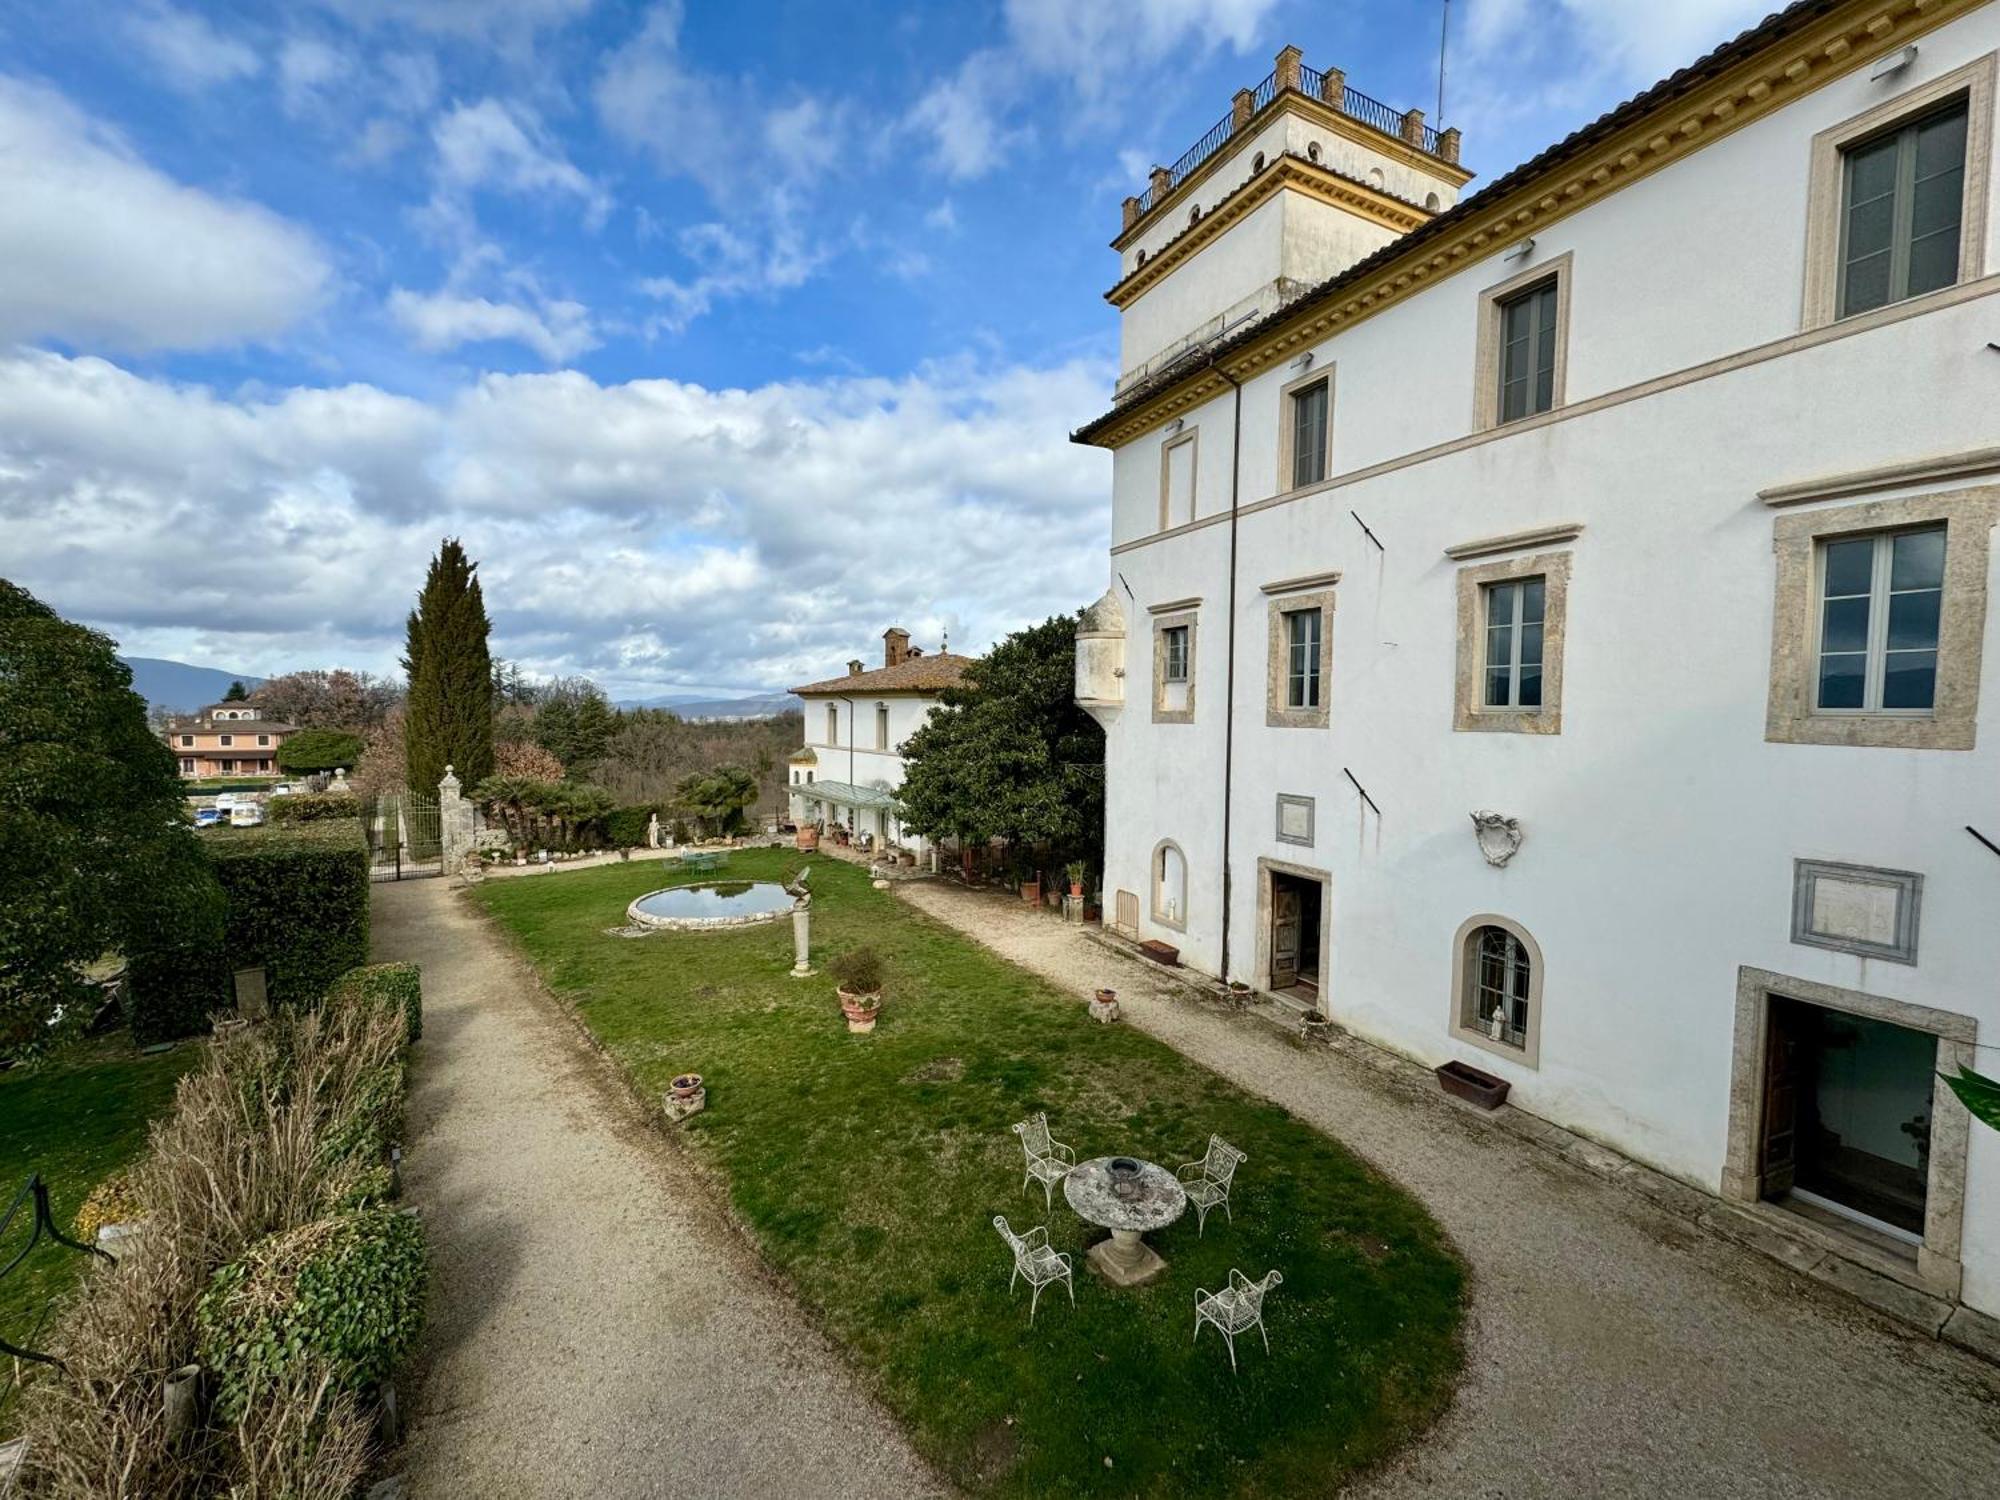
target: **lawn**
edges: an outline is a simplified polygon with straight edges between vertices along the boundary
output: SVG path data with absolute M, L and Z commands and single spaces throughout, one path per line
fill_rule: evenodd
M 1131 1028 L 1090 1023 L 1083 1005 L 872 887 L 859 868 L 824 859 L 813 864 L 815 964 L 866 941 L 883 953 L 890 982 L 875 1033 L 849 1036 L 827 978 L 790 979 L 791 924 L 632 939 L 610 935 L 632 897 L 683 876 L 654 863 L 487 882 L 477 895 L 650 1096 L 683 1069 L 706 1076 L 709 1108 L 680 1128 L 682 1141 L 713 1169 L 757 1243 L 936 1464 L 967 1490 L 1004 1496 L 1319 1494 L 1410 1440 L 1443 1410 L 1459 1371 L 1463 1265 L 1424 1209 L 1333 1141 Z M 1233 1224 L 1218 1213 L 1202 1239 L 1193 1215 L 1150 1239 L 1172 1265 L 1145 1289 L 1111 1290 L 1088 1269 L 1081 1252 L 1102 1232 L 1022 1187 L 1022 1151 L 1009 1125 L 1040 1109 L 1081 1158 L 1127 1152 L 1172 1165 L 1198 1157 L 1212 1130 L 1249 1153 L 1235 1180 Z M 1239 1378 L 1212 1328 L 1190 1344 L 1195 1287 L 1221 1288 L 1232 1265 L 1255 1277 L 1276 1266 L 1285 1278 L 1265 1305 L 1272 1350 L 1238 1339 Z M 1019 1230 L 1046 1222 L 1055 1247 L 1075 1254 L 1076 1307 L 1052 1287 L 1031 1331 L 1025 1286 L 1008 1295 L 1009 1258 L 990 1221 L 999 1212 Z M 727 860 L 731 877 L 781 878 L 803 857 L 757 850 Z
M 146 1143 L 148 1124 L 171 1106 L 176 1080 L 200 1055 L 200 1046 L 186 1042 L 160 1054 L 140 1054 L 123 1034 L 80 1045 L 57 1058 L 0 1073 L 0 1212 L 34 1172 L 49 1185 L 53 1218 L 65 1233 L 74 1233 L 74 1215 L 96 1183 L 137 1157 Z M 44 1240 L 0 1285 L 0 1333 L 10 1341 L 32 1347 L 51 1299 L 69 1288 L 83 1269 L 84 1256 Z M 24 1203 L 0 1244 L 0 1265 L 10 1260 L 26 1242 L 33 1222 L 32 1203 Z

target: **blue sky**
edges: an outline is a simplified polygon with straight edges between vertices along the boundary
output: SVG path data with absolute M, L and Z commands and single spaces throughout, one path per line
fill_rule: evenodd
M 770 687 L 821 675 L 896 623 L 965 648 L 1096 595 L 1103 583 L 1109 461 L 1064 436 L 1105 405 L 1115 373 L 1116 314 L 1103 302 L 1120 199 L 1196 139 L 1289 40 L 1392 106 L 1436 107 L 1437 1 L 1159 0 L 1151 4 L 614 3 L 594 0 L 322 0 L 315 4 L 4 4 L 0 7 L 0 301 L 0 567 L 62 610 L 111 631 L 130 650 L 264 673 L 312 664 L 389 668 L 424 559 L 442 533 L 460 534 L 483 563 L 499 651 L 544 672 L 588 671 L 625 693 Z M 1444 121 L 1465 130 L 1465 160 L 1486 180 L 1757 18 L 1737 0 L 1457 0 Z

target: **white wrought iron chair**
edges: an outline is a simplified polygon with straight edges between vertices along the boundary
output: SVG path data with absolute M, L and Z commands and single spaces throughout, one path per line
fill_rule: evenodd
M 1028 1120 L 1015 1124 L 1012 1128 L 1020 1138 L 1026 1157 L 1025 1191 L 1032 1183 L 1040 1182 L 1045 1188 L 1045 1208 L 1052 1208 L 1053 1185 L 1063 1180 L 1076 1163 L 1072 1147 L 1052 1139 L 1045 1114 L 1038 1114 Z
M 1064 1284 L 1074 1307 L 1074 1296 L 1071 1259 L 1066 1253 L 1056 1252 L 1048 1244 L 1046 1226 L 1037 1226 L 1021 1236 L 1015 1233 L 1004 1216 L 995 1216 L 993 1223 L 1012 1251 L 1013 1267 L 1009 1283 L 1010 1296 L 1015 1280 L 1025 1276 L 1032 1288 L 1030 1323 L 1032 1328 L 1041 1288 L 1057 1280 Z
M 1177 1167 L 1176 1175 L 1198 1215 L 1198 1237 L 1205 1233 L 1205 1214 L 1216 1205 L 1224 1207 L 1226 1216 L 1233 1225 L 1233 1214 L 1228 1205 L 1234 1171 L 1248 1156 L 1212 1133 L 1203 1159 Z
M 1213 1293 L 1198 1288 L 1195 1298 L 1194 1340 L 1198 1341 L 1200 1328 L 1205 1322 L 1216 1326 L 1226 1340 L 1233 1374 L 1237 1368 L 1233 1342 L 1235 1334 L 1255 1325 L 1269 1354 L 1269 1343 L 1262 1316 L 1264 1297 L 1269 1290 L 1283 1283 L 1280 1270 L 1273 1269 L 1260 1281 L 1253 1282 L 1239 1270 L 1232 1268 L 1229 1273 L 1229 1284 L 1225 1290 Z

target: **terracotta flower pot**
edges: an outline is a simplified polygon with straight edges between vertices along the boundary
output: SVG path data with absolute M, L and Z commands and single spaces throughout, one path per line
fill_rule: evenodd
M 882 1002 L 880 993 L 858 994 L 840 989 L 838 993 L 842 1010 L 851 1032 L 860 1033 L 871 1032 L 878 1017 Z
M 1074 898 L 1078 898 L 1082 897 L 1084 890 L 1082 883 L 1072 881 L 1069 886 L 1069 894 Z
M 1041 883 L 1037 880 L 1023 882 L 1021 886 L 1021 895 L 1024 903 L 1033 906 L 1039 906 L 1041 902 Z
M 689 1099 L 702 1090 L 703 1083 L 702 1074 L 683 1074 L 675 1077 L 671 1082 L 671 1091 L 676 1099 Z

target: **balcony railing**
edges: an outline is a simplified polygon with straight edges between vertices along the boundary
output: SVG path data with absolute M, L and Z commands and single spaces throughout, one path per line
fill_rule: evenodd
M 1334 105 L 1343 113 L 1396 139 L 1405 139 L 1406 114 L 1341 83 L 1338 101 L 1328 98 L 1329 74 L 1300 64 L 1300 92 Z M 1137 199 L 1133 222 L 1149 213 L 1184 180 L 1208 160 L 1236 133 L 1237 113 L 1233 108 L 1167 169 L 1166 180 L 1153 183 Z M 1276 69 L 1252 90 L 1250 115 L 1258 113 L 1280 93 Z M 1441 131 L 1425 121 L 1410 143 L 1432 156 L 1440 155 Z

